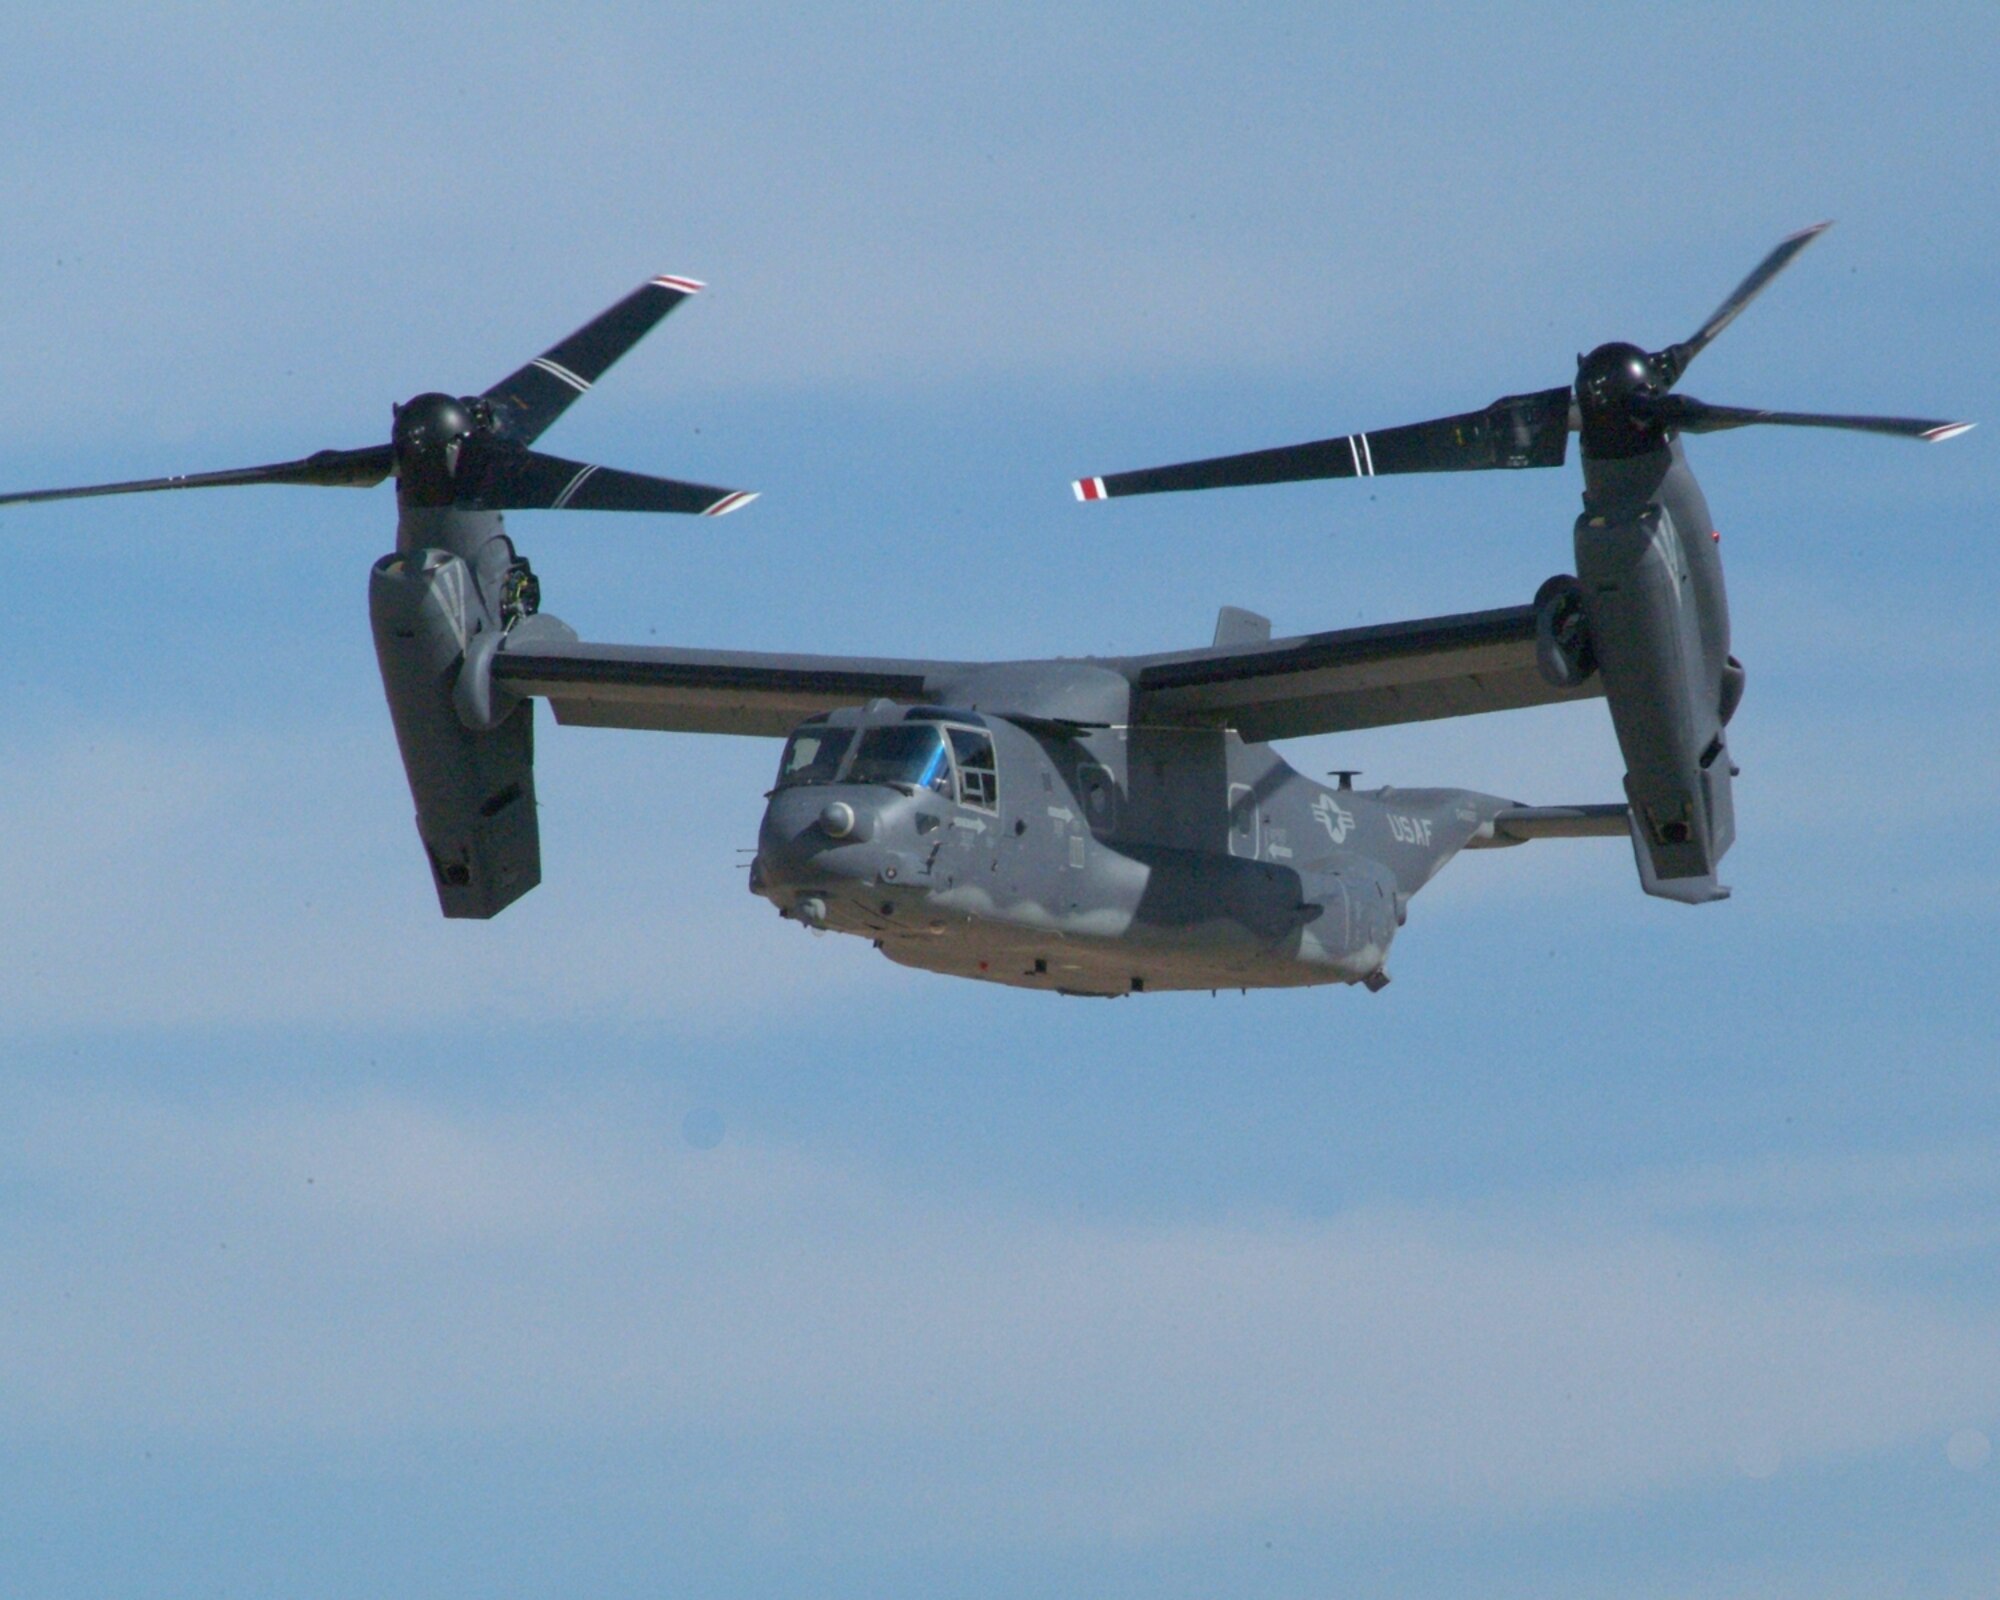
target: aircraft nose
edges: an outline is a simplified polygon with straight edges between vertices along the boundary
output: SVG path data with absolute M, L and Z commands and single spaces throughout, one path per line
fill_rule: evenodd
M 853 884 L 906 881 L 914 872 L 914 863 L 884 837 L 892 830 L 881 802 L 861 791 L 806 785 L 776 792 L 770 799 L 761 825 L 754 882 L 760 892 L 830 889 Z
M 822 807 L 818 819 L 819 826 L 831 839 L 864 842 L 872 831 L 866 824 L 873 819 L 866 813 L 858 813 L 850 802 L 843 800 L 832 800 Z

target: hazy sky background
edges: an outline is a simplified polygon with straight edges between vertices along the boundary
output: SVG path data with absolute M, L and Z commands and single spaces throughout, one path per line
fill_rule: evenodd
M 958 658 L 1200 645 L 1226 602 L 1296 631 L 1520 602 L 1569 561 L 1576 469 L 1271 489 L 1077 507 L 1071 476 L 1425 418 L 1566 380 L 1578 349 L 1683 338 L 1778 237 L 1823 216 L 1840 221 L 1700 360 L 1686 388 L 1711 402 L 1968 417 L 1987 425 L 1946 447 L 1758 429 L 1690 447 L 1722 531 L 1747 691 L 1730 903 L 1693 910 L 1643 898 L 1622 845 L 1586 842 L 1467 856 L 1415 901 L 1387 989 L 1069 1002 L 903 972 L 855 940 L 811 937 L 743 890 L 774 744 L 542 728 L 544 885 L 489 926 L 438 919 L 371 656 L 364 573 L 394 539 L 391 492 L 241 491 L 13 509 L 0 823 L 0 1590 L 21 1595 L 806 1593 L 860 1596 L 2000 1596 L 2000 1202 L 1994 352 L 2000 348 L 2000 12 L 1966 5 L 1366 7 L 439 7 L 76 6 L 11 17 L 0 65 L 0 479 L 18 488 L 242 465 L 386 439 L 392 400 L 481 388 L 660 269 L 710 282 L 548 436 L 562 455 L 764 491 L 728 521 L 518 514 L 549 608 L 591 638 Z M 1598 704 L 1289 745 L 1294 764 L 1561 802 L 1616 798 L 1619 766 Z

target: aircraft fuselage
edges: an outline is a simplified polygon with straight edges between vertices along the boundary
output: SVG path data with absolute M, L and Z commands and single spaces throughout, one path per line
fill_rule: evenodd
M 1380 982 L 1390 945 L 1410 896 L 1508 802 L 1462 790 L 1334 790 L 1298 774 L 1271 749 L 1222 731 L 1129 727 L 1028 729 L 997 715 L 882 703 L 808 723 L 792 736 L 764 817 L 750 886 L 790 919 L 871 939 L 890 958 L 911 966 L 1027 987 L 1106 996 L 1146 990 Z

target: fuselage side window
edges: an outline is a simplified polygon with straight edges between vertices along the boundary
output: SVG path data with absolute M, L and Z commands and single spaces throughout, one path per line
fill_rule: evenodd
M 962 804 L 987 811 L 997 811 L 997 772 L 993 739 L 988 731 L 952 726 L 949 736 L 959 769 Z

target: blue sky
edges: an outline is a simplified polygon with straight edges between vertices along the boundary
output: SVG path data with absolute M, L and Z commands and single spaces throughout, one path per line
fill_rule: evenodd
M 19 1594 L 473 1594 L 1990 1596 L 2000 1592 L 2000 1090 L 1996 1090 L 1993 456 L 2000 24 L 1989 6 L 1347 8 L 1081 6 L 353 8 L 337 19 L 239 6 L 77 8 L 16 20 L 0 74 L 2 475 L 18 488 L 238 465 L 382 439 L 393 399 L 483 386 L 659 269 L 710 282 L 548 436 L 563 455 L 764 491 L 730 520 L 516 516 L 552 610 L 593 638 L 951 657 L 1139 650 L 1205 642 L 1219 603 L 1253 606 L 1288 632 L 1522 601 L 1568 561 L 1575 469 L 1074 505 L 1071 476 L 1434 416 L 1564 380 L 1579 348 L 1684 337 L 1777 237 L 1827 215 L 1840 223 L 1702 358 L 1687 387 L 1712 402 L 1969 417 L 1989 425 L 1943 448 L 1763 429 L 1694 443 L 1722 535 L 1749 692 L 1731 735 L 1743 771 L 1730 903 L 1691 911 L 1642 897 L 1625 849 L 1588 842 L 1468 856 L 1417 899 L 1386 990 L 1065 1003 L 902 972 L 854 940 L 810 937 L 743 892 L 771 746 L 543 728 L 544 886 L 489 926 L 437 919 L 367 639 L 364 571 L 394 538 L 390 494 L 255 490 L 7 510 L 12 589 L 0 819 L 0 1589 Z M 1560 801 L 1614 798 L 1619 768 L 1601 707 L 1582 706 L 1291 745 L 1294 764 Z

